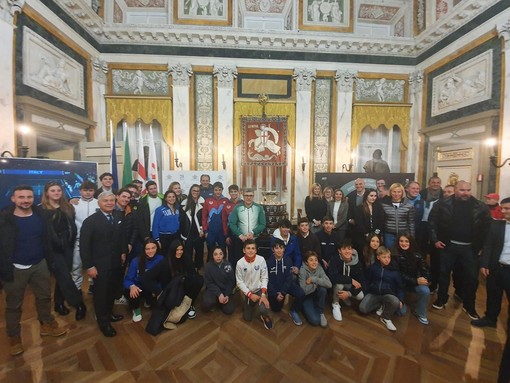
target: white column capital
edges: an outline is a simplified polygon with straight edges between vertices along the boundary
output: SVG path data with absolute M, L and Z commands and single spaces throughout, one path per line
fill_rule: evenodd
M 23 7 L 25 3 L 25 0 L 0 0 L 0 18 L 12 24 L 16 13 L 21 13 Z
M 355 80 L 357 77 L 357 73 L 356 71 L 344 70 L 337 70 L 336 72 L 335 79 L 337 82 L 339 91 L 344 92 L 350 93 L 353 89 L 353 84 Z
M 98 57 L 97 57 L 93 59 L 92 65 L 93 69 L 92 76 L 93 81 L 97 81 L 97 82 L 102 84 L 106 84 L 107 80 L 107 75 L 109 71 L 108 63 L 107 62 L 102 60 Z
M 234 79 L 237 78 L 238 73 L 235 66 L 219 65 L 214 65 L 213 73 L 217 80 L 217 88 L 234 88 Z
M 414 72 L 410 73 L 409 78 L 409 88 L 410 94 L 414 94 L 421 93 L 423 90 L 423 84 L 424 74 L 422 70 L 419 70 Z
M 510 19 L 505 22 L 505 23 L 497 25 L 497 29 L 499 38 L 504 38 L 505 42 L 508 42 L 510 38 Z
M 316 70 L 308 68 L 295 68 L 294 71 L 293 77 L 296 81 L 296 91 L 311 91 L 312 82 L 316 79 Z
M 190 78 L 193 73 L 191 64 L 187 64 L 183 65 L 178 63 L 174 65 L 168 64 L 168 74 L 172 76 L 174 87 L 175 85 L 186 86 L 190 86 Z

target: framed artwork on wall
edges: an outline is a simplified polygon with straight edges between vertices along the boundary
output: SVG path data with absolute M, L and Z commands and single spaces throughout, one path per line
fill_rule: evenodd
M 353 0 L 299 0 L 299 29 L 303 30 L 318 31 L 352 32 L 353 28 Z
M 224 26 L 230 26 L 232 23 L 232 1 L 228 0 L 174 0 L 173 20 L 175 24 L 205 25 Z

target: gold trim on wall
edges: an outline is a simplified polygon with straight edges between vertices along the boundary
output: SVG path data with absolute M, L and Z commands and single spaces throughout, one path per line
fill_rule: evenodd
M 395 124 L 401 129 L 401 134 L 400 151 L 406 151 L 408 146 L 410 123 L 410 113 L 412 104 L 356 104 L 353 106 L 352 129 L 351 144 L 353 148 L 357 147 L 360 142 L 361 133 L 364 128 L 368 126 L 373 129 L 377 129 L 380 125 L 384 125 L 386 129 L 390 130 Z
M 164 140 L 169 146 L 173 146 L 173 134 L 172 101 L 169 97 L 154 98 L 156 97 L 146 98 L 134 98 L 106 96 L 106 114 L 107 122 L 113 121 L 114 129 L 116 129 L 116 123 L 124 118 L 128 124 L 134 124 L 138 119 L 142 119 L 145 123 L 149 123 L 155 119 L 161 124 L 162 132 L 162 136 Z

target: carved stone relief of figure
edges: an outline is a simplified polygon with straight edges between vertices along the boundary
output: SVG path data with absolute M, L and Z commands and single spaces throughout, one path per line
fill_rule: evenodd
M 34 80 L 47 87 L 57 91 L 67 96 L 71 95 L 71 89 L 68 81 L 69 75 L 66 70 L 65 66 L 67 66 L 64 59 L 59 60 L 56 66 L 52 63 L 48 57 L 42 55 L 41 60 L 41 66 L 38 72 L 35 76 Z

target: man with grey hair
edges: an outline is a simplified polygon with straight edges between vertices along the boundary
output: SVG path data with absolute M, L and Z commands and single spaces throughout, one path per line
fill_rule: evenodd
M 248 239 L 257 239 L 260 234 L 266 229 L 266 218 L 262 206 L 254 202 L 254 190 L 251 188 L 246 188 L 243 193 L 243 202 L 235 206 L 235 207 L 229 217 L 229 221 L 228 225 L 233 235 L 233 250 L 229 260 L 235 270 L 237 262 L 241 257 L 243 252 L 243 243 Z
M 101 332 L 108 337 L 116 336 L 116 330 L 111 326 L 111 322 L 123 320 L 123 315 L 116 315 L 112 313 L 115 295 L 118 290 L 115 285 L 120 282 L 119 274 L 125 261 L 128 250 L 127 246 L 126 231 L 123 213 L 115 210 L 116 196 L 111 192 L 103 192 L 98 197 L 99 210 L 84 220 L 80 234 L 80 252 L 83 266 L 89 277 L 94 279 L 94 291 L 93 300 L 96 317 Z

